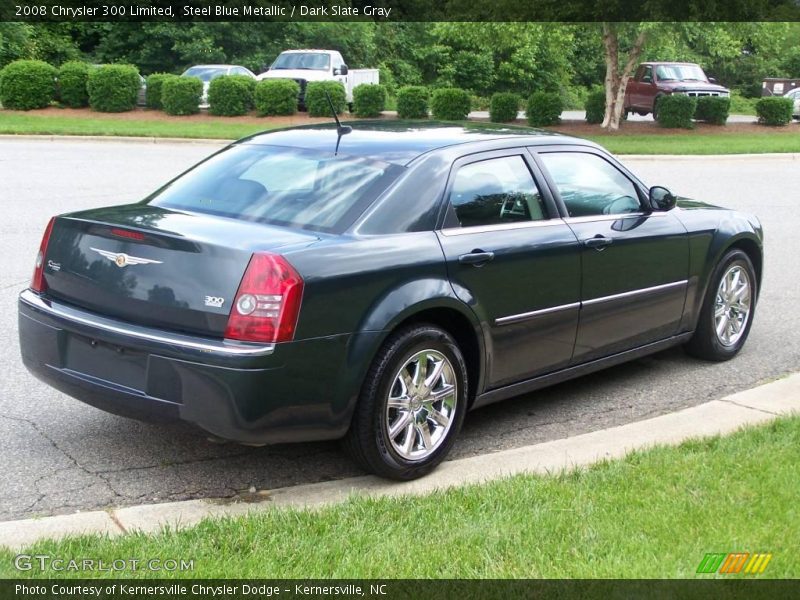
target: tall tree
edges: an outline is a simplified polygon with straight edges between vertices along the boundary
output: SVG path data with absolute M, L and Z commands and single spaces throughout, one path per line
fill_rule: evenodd
M 605 54 L 606 70 L 604 83 L 606 98 L 606 107 L 602 127 L 612 131 L 618 130 L 624 109 L 625 93 L 628 81 L 638 63 L 650 30 L 648 24 L 627 24 L 604 22 L 602 26 L 602 37 Z M 628 47 L 620 46 L 626 37 L 633 40 Z

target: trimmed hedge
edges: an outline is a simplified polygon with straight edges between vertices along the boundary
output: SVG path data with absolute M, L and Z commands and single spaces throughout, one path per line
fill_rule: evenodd
M 283 116 L 296 114 L 300 87 L 296 81 L 289 79 L 266 79 L 258 82 L 255 87 L 254 98 L 255 107 L 259 116 Z
M 399 119 L 428 119 L 428 102 L 429 94 L 427 88 L 420 86 L 406 86 L 399 89 L 397 95 L 397 110 Z
M 590 92 L 585 103 L 586 121 L 591 124 L 599 124 L 603 122 L 605 116 L 606 98 L 606 94 L 604 90 L 595 90 Z
M 304 102 L 310 117 L 318 117 L 331 116 L 331 108 L 325 93 L 327 91 L 334 106 L 337 113 L 341 114 L 347 105 L 344 85 L 336 81 L 316 81 L 310 82 L 306 86 Z
M 89 69 L 87 88 L 91 108 L 96 111 L 110 113 L 129 111 L 135 108 L 138 94 L 141 84 L 138 71 L 135 67 L 128 65 L 105 65 Z
M 210 83 L 208 93 L 209 113 L 218 116 L 239 116 L 247 114 L 254 106 L 254 98 L 255 80 L 245 75 L 224 75 L 214 78 Z
M 15 110 L 28 110 L 47 107 L 54 98 L 56 89 L 56 69 L 45 62 L 33 60 L 18 60 L 7 65 L 0 73 L 0 100 L 5 108 Z
M 377 84 L 362 84 L 357 86 L 353 90 L 353 106 L 355 115 L 359 117 L 373 118 L 381 116 L 381 112 L 385 109 L 386 98 L 387 94 L 384 86 Z
M 438 120 L 455 121 L 465 120 L 470 112 L 471 106 L 471 98 L 467 91 L 457 88 L 439 88 L 434 91 L 431 100 L 431 111 L 434 118 Z
M 489 111 L 491 122 L 500 123 L 510 122 L 517 119 L 519 107 L 521 103 L 521 99 L 517 94 L 511 93 L 496 93 L 491 96 Z
M 203 83 L 199 78 L 193 77 L 175 77 L 165 79 L 162 84 L 161 93 L 161 100 L 165 113 L 172 115 L 181 116 L 195 114 L 200 112 L 199 106 L 203 90 Z
M 530 125 L 536 127 L 559 124 L 560 120 L 560 116 L 563 109 L 563 102 L 560 94 L 552 92 L 535 92 L 529 97 L 526 109 L 527 120 Z
M 75 61 L 71 61 L 63 64 L 58 71 L 58 80 L 57 84 L 58 96 L 62 104 L 72 108 L 80 108 L 88 106 L 89 102 L 89 98 L 87 88 L 89 67 L 86 63 Z
M 777 97 L 766 97 L 758 100 L 755 106 L 758 117 L 758 123 L 771 126 L 781 126 L 790 123 L 792 119 L 793 105 L 793 101 L 791 98 Z
M 695 114 L 697 103 L 696 99 L 682 94 L 674 94 L 662 96 L 657 99 L 658 104 L 657 109 L 657 120 L 660 126 L 667 128 L 682 128 L 689 129 L 693 128 L 693 118 Z
M 698 98 L 694 116 L 696 121 L 702 121 L 716 125 L 725 125 L 729 116 L 731 101 L 729 97 L 724 97 L 704 96 Z
M 162 101 L 162 88 L 164 81 L 170 78 L 178 77 L 178 75 L 162 73 L 154 73 L 146 78 L 146 107 L 159 110 L 163 108 Z

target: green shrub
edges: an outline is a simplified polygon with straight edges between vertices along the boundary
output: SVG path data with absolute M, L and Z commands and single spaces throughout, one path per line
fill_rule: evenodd
M 106 65 L 89 69 L 87 88 L 89 96 L 89 103 L 93 110 L 101 112 L 120 112 L 129 111 L 135 108 L 138 94 L 141 84 L 138 71 L 135 67 L 128 65 Z
M 605 116 L 606 100 L 606 93 L 603 89 L 592 90 L 588 96 L 585 104 L 586 118 L 587 123 L 598 124 L 603 122 Z
M 296 114 L 300 87 L 296 81 L 289 79 L 266 79 L 256 83 L 254 98 L 256 111 L 260 116 L 291 115 Z
M 405 86 L 398 90 L 396 102 L 398 115 L 400 119 L 428 119 L 428 89 L 422 86 Z
M 32 60 L 18 60 L 7 65 L 0 73 L 0 100 L 5 108 L 15 110 L 28 110 L 47 107 L 54 98 L 56 69 L 45 62 Z
M 471 106 L 471 100 L 470 95 L 467 91 L 457 88 L 439 88 L 434 91 L 431 100 L 431 111 L 435 119 L 439 120 L 454 121 L 465 120 L 470 112 Z
M 353 90 L 353 104 L 355 116 L 368 118 L 381 116 L 381 112 L 385 109 L 386 98 L 387 96 L 386 89 L 383 85 L 364 84 L 356 86 Z
M 489 110 L 490 118 L 490 122 L 503 123 L 513 121 L 517 119 L 519 107 L 522 99 L 516 94 L 512 93 L 494 93 L 491 98 Z
M 537 127 L 557 124 L 560 120 L 560 116 L 563 109 L 563 104 L 561 96 L 557 93 L 549 92 L 535 92 L 529 97 L 527 105 L 526 112 L 528 123 L 532 126 Z
M 793 102 L 792 98 L 776 97 L 764 97 L 757 101 L 755 108 L 758 116 L 758 122 L 765 125 L 774 126 L 780 126 L 788 124 L 792 120 Z
M 164 111 L 169 114 L 181 116 L 195 114 L 200 111 L 199 106 L 203 90 L 203 83 L 199 78 L 193 77 L 176 77 L 165 79 L 162 84 L 161 93 L 161 99 Z
M 57 85 L 59 98 L 63 105 L 73 108 L 80 108 L 88 106 L 89 100 L 87 88 L 89 66 L 84 62 L 71 61 L 63 64 L 58 71 L 58 81 Z
M 346 104 L 346 93 L 343 84 L 336 81 L 318 81 L 314 82 L 309 82 L 306 87 L 304 102 L 310 117 L 316 117 L 331 116 L 331 108 L 325 93 L 327 91 L 334 106 L 337 113 L 340 114 L 344 111 Z
M 730 111 L 731 101 L 729 97 L 724 97 L 704 96 L 698 98 L 694 116 L 695 120 L 705 122 L 716 125 L 725 125 Z
M 163 108 L 162 101 L 162 90 L 163 84 L 167 79 L 176 77 L 178 75 L 162 73 L 154 73 L 146 78 L 146 107 L 159 110 Z
M 669 128 L 682 128 L 691 129 L 693 125 L 692 119 L 695 113 L 697 103 L 695 98 L 680 94 L 660 96 L 657 100 L 657 121 L 662 127 Z
M 214 78 L 210 83 L 208 92 L 209 114 L 220 116 L 238 116 L 245 115 L 253 106 L 253 100 L 255 84 L 255 80 L 245 75 L 225 75 Z

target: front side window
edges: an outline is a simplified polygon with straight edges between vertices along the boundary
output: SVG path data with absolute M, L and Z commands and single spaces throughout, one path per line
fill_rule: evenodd
M 540 193 L 522 156 L 508 156 L 473 163 L 460 167 L 455 176 L 449 197 L 450 204 L 461 227 L 480 226 L 546 219 Z
M 578 217 L 611 214 L 621 214 L 637 212 L 641 210 L 638 194 L 634 185 L 625 175 L 604 159 L 594 154 L 575 152 L 541 153 L 540 156 L 557 188 L 570 217 Z
M 145 202 L 153 205 L 193 212 L 207 213 L 244 220 L 325 231 L 340 231 L 351 225 L 364 209 L 384 191 L 404 169 L 399 166 L 345 155 L 255 144 L 242 144 L 230 148 L 202 163 L 149 197 Z

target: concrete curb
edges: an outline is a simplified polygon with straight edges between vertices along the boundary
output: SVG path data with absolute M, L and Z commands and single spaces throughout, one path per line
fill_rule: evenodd
M 632 451 L 659 445 L 675 445 L 688 439 L 730 433 L 744 426 L 758 424 L 791 414 L 800 414 L 800 372 L 785 378 L 699 405 L 653 418 L 559 440 L 446 462 L 428 477 L 411 482 L 397 483 L 369 476 L 276 489 L 265 492 L 265 501 L 257 503 L 228 503 L 224 500 L 199 500 L 135 506 L 107 511 L 97 511 L 0 523 L 0 545 L 15 549 L 23 548 L 41 539 L 93 533 L 113 536 L 135 531 L 153 533 L 167 525 L 177 528 L 189 527 L 208 517 L 231 517 L 278 507 L 318 507 L 342 501 L 355 494 L 388 497 L 423 494 L 466 484 L 479 483 L 523 473 L 544 474 L 577 468 L 603 460 L 620 458 Z

